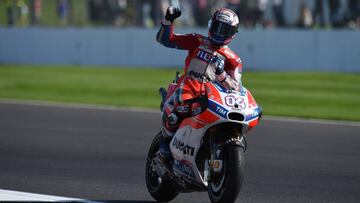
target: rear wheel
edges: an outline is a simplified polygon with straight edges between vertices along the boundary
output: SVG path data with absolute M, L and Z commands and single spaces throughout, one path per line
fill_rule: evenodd
M 238 146 L 226 146 L 224 150 L 223 165 L 221 173 L 212 175 L 211 180 L 208 185 L 208 192 L 210 199 L 212 203 L 231 203 L 235 201 L 240 191 L 243 180 L 244 172 L 244 152 L 242 147 Z
M 159 150 L 159 145 L 161 137 L 161 132 L 156 135 L 150 147 L 147 158 L 146 167 L 146 173 L 145 175 L 147 188 L 152 197 L 156 200 L 160 202 L 165 202 L 169 201 L 173 199 L 177 196 L 178 192 L 171 183 L 171 181 L 156 174 L 155 167 L 157 167 L 154 162 L 154 158 L 156 158 L 156 154 Z

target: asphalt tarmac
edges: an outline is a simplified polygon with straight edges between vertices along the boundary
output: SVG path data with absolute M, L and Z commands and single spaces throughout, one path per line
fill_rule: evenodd
M 160 125 L 160 116 L 158 112 L 145 111 L 145 112 L 122 109 L 100 109 L 74 106 L 19 104 L 0 102 L 0 189 L 4 189 L 93 200 L 115 200 L 121 203 L 137 203 L 154 202 L 145 186 L 144 173 L 147 150 Z M 253 203 L 304 202 L 360 202 L 360 124 L 297 121 L 265 118 L 255 130 L 248 134 L 248 149 L 246 153 L 245 180 L 237 202 Z M 192 202 L 209 202 L 207 192 L 180 194 L 173 202 L 177 203 Z

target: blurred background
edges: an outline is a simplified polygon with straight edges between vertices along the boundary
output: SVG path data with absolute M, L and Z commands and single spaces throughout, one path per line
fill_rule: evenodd
M 0 30 L 1 34 L 0 63 L 43 64 L 117 65 L 130 66 L 171 67 L 181 67 L 186 53 L 181 53 L 161 47 L 154 40 L 158 28 L 168 6 L 172 5 L 182 9 L 182 16 L 175 21 L 177 33 L 190 33 L 194 32 L 207 35 L 207 24 L 211 15 L 217 8 L 226 7 L 235 11 L 240 16 L 240 31 L 230 47 L 242 57 L 246 66 L 258 70 L 320 70 L 358 72 L 360 63 L 358 55 L 360 51 L 359 29 L 360 25 L 360 2 L 356 0 L 202 0 L 22 0 L 1 0 L 0 5 Z M 149 56 L 149 50 L 153 50 L 158 54 Z M 140 44 L 142 49 L 137 48 Z
M 102 26 L 125 27 L 138 27 L 151 28 L 159 26 L 161 18 L 169 5 L 181 7 L 183 14 L 179 21 L 175 22 L 182 27 L 205 27 L 212 12 L 218 8 L 222 7 L 226 7 L 231 9 L 239 15 L 241 27 L 252 29 L 289 28 L 318 29 L 360 29 L 360 2 L 356 0 L 180 0 L 70 0 L 2 0 L 0 3 L 0 10 L 2 14 L 0 17 L 0 22 L 1 26 L 18 26 L 22 27 L 33 26 L 62 26 L 81 27 Z

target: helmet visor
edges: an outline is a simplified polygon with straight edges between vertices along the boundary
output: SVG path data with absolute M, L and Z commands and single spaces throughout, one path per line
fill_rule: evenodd
M 210 32 L 218 36 L 225 37 L 231 37 L 237 32 L 237 28 L 226 23 L 216 20 L 211 23 Z

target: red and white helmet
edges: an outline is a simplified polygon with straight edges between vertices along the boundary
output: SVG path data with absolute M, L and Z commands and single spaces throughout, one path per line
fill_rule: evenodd
M 232 10 L 224 8 L 222 8 L 215 11 L 208 23 L 209 31 L 208 36 L 212 43 L 213 43 L 220 46 L 228 44 L 234 37 L 234 36 L 238 30 L 239 23 L 239 19 L 237 15 Z

